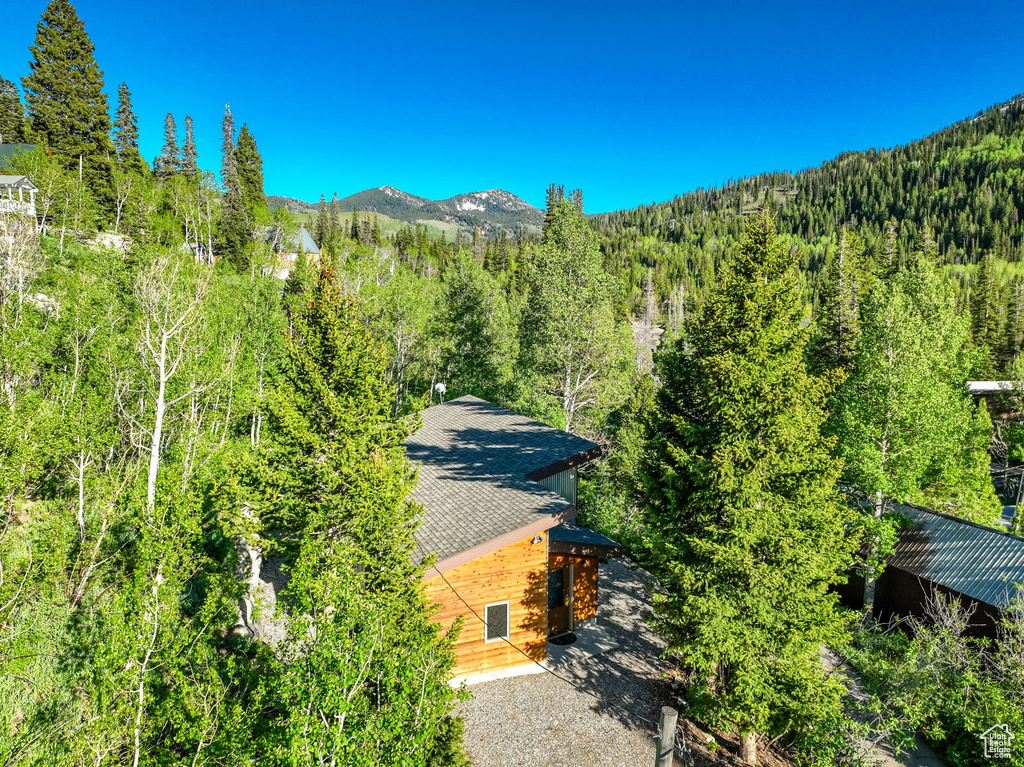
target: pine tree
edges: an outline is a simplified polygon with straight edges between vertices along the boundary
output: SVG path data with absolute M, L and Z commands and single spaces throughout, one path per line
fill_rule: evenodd
M 858 306 L 863 290 L 864 275 L 862 266 L 863 242 L 859 237 L 844 228 L 841 232 L 838 248 L 825 270 L 823 286 L 820 291 L 821 301 L 811 346 L 811 357 L 816 371 L 835 369 L 849 370 L 852 365 L 854 352 L 860 331 Z
M 1024 281 L 1018 280 L 1011 285 L 1011 297 L 1007 312 L 1007 318 L 1000 359 L 1005 371 L 1010 372 L 1024 344 Z
M 184 143 L 181 154 L 181 168 L 186 177 L 190 180 L 198 180 L 200 173 L 198 165 L 198 153 L 195 144 L 193 129 L 193 122 L 191 117 L 186 114 L 185 121 L 185 136 Z
M 249 271 L 252 266 L 252 246 L 257 229 L 261 222 L 266 220 L 269 213 L 263 188 L 262 162 L 255 140 L 244 124 L 232 153 L 230 162 L 225 159 L 222 169 L 224 183 L 226 190 L 221 202 L 221 221 L 220 232 L 223 254 L 238 273 Z M 224 122 L 224 144 L 226 148 L 233 129 L 233 119 L 227 107 Z
M 168 178 L 182 173 L 182 160 L 177 138 L 175 121 L 171 113 L 166 114 L 164 128 L 164 143 L 161 153 L 154 163 L 155 172 L 158 178 Z
M 322 193 L 318 204 L 316 221 L 315 226 L 315 238 L 318 246 L 322 251 L 326 250 L 327 237 L 329 229 L 327 213 L 327 206 L 325 197 Z
M 971 328 L 974 344 L 995 352 L 998 324 L 998 312 L 999 312 L 995 270 L 995 257 L 990 251 L 979 261 L 977 277 L 973 286 L 970 304 Z
M 341 232 L 340 213 L 337 193 L 334 193 L 329 207 L 327 223 L 327 236 L 326 238 L 328 255 L 332 256 L 336 253 L 341 236 Z
M 772 218 L 764 214 L 749 222 L 746 236 L 703 305 L 685 324 L 684 336 L 659 358 L 658 373 L 663 382 L 642 473 L 651 515 L 666 537 L 663 569 L 666 594 L 655 598 L 655 625 L 669 640 L 668 650 L 679 654 L 698 679 L 689 697 L 698 716 L 712 715 L 733 720 L 741 735 L 745 762 L 756 762 L 756 736 L 806 729 L 817 719 L 839 716 L 842 689 L 820 666 L 820 646 L 841 639 L 844 627 L 829 586 L 839 581 L 855 545 L 846 526 L 850 515 L 836 488 L 841 465 L 831 454 L 835 443 L 819 432 L 827 416 L 826 399 L 837 379 L 809 375 L 803 359 L 809 333 L 801 325 L 804 310 L 795 273 L 796 256 L 779 243 Z
M 564 186 L 551 183 L 546 191 L 546 208 L 544 224 L 544 230 L 546 231 L 552 223 L 555 213 L 556 206 L 565 199 Z
M 118 88 L 118 104 L 113 127 L 113 143 L 116 150 L 118 159 L 124 169 L 143 175 L 148 174 L 150 170 L 139 150 L 139 137 L 136 117 L 133 110 L 130 93 L 125 83 L 121 82 Z
M 358 222 L 358 215 L 359 211 L 358 207 L 353 209 L 350 231 L 350 237 L 353 241 L 358 242 L 361 240 L 359 223 Z
M 255 216 L 257 212 L 266 211 L 267 206 L 264 188 L 262 162 L 255 139 L 244 124 L 239 132 L 237 144 L 234 151 L 234 163 L 240 189 L 247 209 L 251 216 Z
M 64 158 L 65 168 L 82 168 L 83 178 L 95 197 L 107 210 L 112 206 L 110 163 L 113 148 L 109 135 L 111 126 L 107 96 L 104 92 L 103 74 L 94 57 L 95 48 L 73 6 L 66 0 L 50 0 L 37 27 L 35 44 L 31 47 L 30 74 L 22 79 L 33 137 Z
M 232 186 L 235 169 L 235 140 L 234 121 L 229 105 L 225 105 L 225 112 L 222 124 L 222 148 L 221 185 L 226 190 Z
M 0 77 L 0 143 L 21 143 L 25 141 L 25 112 L 18 92 L 13 82 Z
M 386 354 L 364 328 L 357 304 L 340 294 L 331 267 L 326 264 L 300 300 L 290 304 L 286 376 L 270 397 L 267 436 L 253 464 L 243 472 L 245 497 L 266 530 L 284 532 L 282 542 L 292 547 L 291 585 L 296 601 L 290 609 L 287 632 L 251 700 L 269 723 L 256 733 L 255 751 L 274 762 L 291 763 L 296 750 L 331 755 L 338 764 L 431 764 L 431 752 L 443 745 L 457 693 L 446 684 L 454 659 L 451 651 L 453 638 L 429 620 L 421 585 L 423 567 L 415 564 L 413 531 L 420 508 L 408 498 L 416 478 L 402 446 L 417 421 L 393 417 Z

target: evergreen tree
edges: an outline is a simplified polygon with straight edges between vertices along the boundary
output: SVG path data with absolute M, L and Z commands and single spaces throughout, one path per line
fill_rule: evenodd
M 796 257 L 779 243 L 772 220 L 766 213 L 751 221 L 739 251 L 724 265 L 722 276 L 697 314 L 686 322 L 684 336 L 659 358 L 658 373 L 662 381 L 647 459 L 642 469 L 650 512 L 665 537 L 662 581 L 667 593 L 655 597 L 655 627 L 669 639 L 668 651 L 679 654 L 698 680 L 688 698 L 700 718 L 726 717 L 741 733 L 744 761 L 755 763 L 757 735 L 801 731 L 840 714 L 842 686 L 821 668 L 820 646 L 842 639 L 843 627 L 830 586 L 838 581 L 853 552 L 846 509 L 836 487 L 841 465 L 831 454 L 835 442 L 821 435 L 827 397 L 836 379 L 809 375 L 803 360 L 808 333 L 801 325 L 804 310 L 795 273 Z
M 116 150 L 118 159 L 125 170 L 137 173 L 141 175 L 148 174 L 150 169 L 141 155 L 139 148 L 139 137 L 136 117 L 133 110 L 130 93 L 125 83 L 121 82 L 118 88 L 118 104 L 113 127 L 113 143 Z
M 175 175 L 179 175 L 182 171 L 182 158 L 177 139 L 175 122 L 172 114 L 168 113 L 165 118 L 164 133 L 164 143 L 161 153 L 154 163 L 155 172 L 158 178 L 167 178 Z
M 259 213 L 268 210 L 264 190 L 262 160 L 254 138 L 245 124 L 239 132 L 237 144 L 234 151 L 234 164 L 239 186 L 246 208 L 253 218 Z
M 102 73 L 94 57 L 95 48 L 73 6 L 66 0 L 50 0 L 37 27 L 35 44 L 31 47 L 30 74 L 22 79 L 31 129 L 35 140 L 45 142 L 50 149 L 63 157 L 67 168 L 82 169 L 83 178 L 95 198 L 109 211 L 112 202 L 110 171 L 110 160 L 114 150 L 110 138 L 111 123 Z
M 355 303 L 339 294 L 330 265 L 322 267 L 318 279 L 292 307 L 286 344 L 288 378 L 275 390 L 270 402 L 269 435 L 250 474 L 249 500 L 267 530 L 290 531 L 299 540 L 289 591 L 294 594 L 287 634 L 271 661 L 272 668 L 253 698 L 269 721 L 257 734 L 256 752 L 275 761 L 287 762 L 299 742 L 304 753 L 333 754 L 338 764 L 364 765 L 383 764 L 430 765 L 432 751 L 445 747 L 457 693 L 446 684 L 454 659 L 451 650 L 453 639 L 430 621 L 421 583 L 423 567 L 415 564 L 413 531 L 419 507 L 408 498 L 416 476 L 406 460 L 403 443 L 417 422 L 393 417 L 385 353 L 367 334 Z
M 337 193 L 334 193 L 330 204 L 327 222 L 327 232 L 326 241 L 329 255 L 333 256 L 336 252 L 341 236 L 341 232 L 340 213 Z
M 329 228 L 327 209 L 327 204 L 324 196 L 322 193 L 317 208 L 317 215 L 315 225 L 314 235 L 318 246 L 323 252 L 326 248 L 326 244 Z
M 995 281 L 995 257 L 990 251 L 981 260 L 978 266 L 977 278 L 973 287 L 970 304 L 971 330 L 974 344 L 996 352 L 999 310 L 997 289 Z
M 193 122 L 191 117 L 186 114 L 185 121 L 185 137 L 181 155 L 181 167 L 183 172 L 188 179 L 193 181 L 198 180 L 200 173 L 198 165 L 198 153 L 195 144 L 193 129 Z
M 1007 308 L 1007 318 L 1000 360 L 1005 371 L 1010 372 L 1024 344 L 1024 281 L 1018 280 L 1012 284 L 1010 302 Z
M 111 139 L 111 118 L 103 87 L 103 76 L 93 54 L 95 49 L 73 5 L 67 0 L 49 0 L 36 30 L 36 43 L 29 48 L 33 59 L 28 63 L 32 74 L 22 79 L 34 140 L 45 142 L 51 151 L 62 157 L 66 168 L 81 169 L 82 177 L 92 194 L 106 212 L 112 209 L 111 176 L 111 159 L 114 149 Z
M 21 143 L 25 141 L 25 111 L 16 87 L 12 82 L 0 76 L 0 143 Z
M 565 199 L 564 186 L 551 183 L 546 191 L 546 208 L 544 224 L 544 231 L 547 231 L 553 222 L 556 206 Z
M 235 134 L 233 117 L 229 105 L 225 105 L 225 112 L 222 124 L 222 152 L 221 185 L 226 190 L 234 184 L 233 179 L 235 171 Z
M 852 365 L 857 338 L 860 331 L 858 309 L 863 290 L 864 274 L 862 264 L 863 242 L 858 236 L 842 229 L 837 250 L 825 271 L 824 285 L 820 290 L 821 302 L 812 343 L 812 359 L 817 372 L 834 368 L 849 370 Z
M 353 208 L 350 232 L 350 237 L 353 241 L 358 242 L 361 240 L 359 223 L 358 220 L 359 208 Z

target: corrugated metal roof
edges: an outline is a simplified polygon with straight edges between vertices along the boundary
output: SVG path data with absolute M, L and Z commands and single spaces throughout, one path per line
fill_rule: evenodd
M 416 533 L 419 557 L 433 552 L 441 560 L 558 513 L 570 504 L 560 495 L 527 478 L 527 474 L 571 458 L 596 447 L 593 443 L 533 420 L 475 397 L 464 396 L 422 411 L 422 428 L 405 442 L 409 460 L 420 466 L 419 481 L 412 495 L 424 508 L 422 522 Z
M 1003 608 L 1015 594 L 1014 583 L 1024 583 L 1024 538 L 993 528 L 915 506 L 897 504 L 892 510 L 914 521 L 913 528 L 900 532 L 894 554 L 888 559 L 888 565 L 918 576 L 992 606 Z

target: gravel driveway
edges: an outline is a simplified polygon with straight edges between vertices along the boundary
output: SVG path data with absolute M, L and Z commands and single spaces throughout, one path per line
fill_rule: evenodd
M 598 622 L 620 647 L 602 655 L 558 666 L 555 672 L 593 694 L 587 695 L 549 673 L 515 677 L 470 686 L 474 699 L 463 704 L 466 751 L 477 767 L 646 767 L 654 764 L 656 725 L 661 706 L 673 704 L 661 675 L 671 667 L 658 657 L 665 643 L 654 635 L 642 617 L 651 607 L 644 586 L 655 581 L 644 569 L 632 569 L 624 558 L 599 565 Z

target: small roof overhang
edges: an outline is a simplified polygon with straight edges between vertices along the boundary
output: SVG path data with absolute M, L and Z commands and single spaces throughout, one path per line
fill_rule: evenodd
M 585 557 L 613 557 L 622 555 L 622 545 L 593 530 L 575 525 L 567 522 L 549 530 L 549 553 L 562 554 Z

